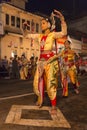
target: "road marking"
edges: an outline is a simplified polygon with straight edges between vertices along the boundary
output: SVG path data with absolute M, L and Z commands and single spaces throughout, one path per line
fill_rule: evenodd
M 0 101 L 5 100 L 13 99 L 16 98 L 20 98 L 21 97 L 34 95 L 36 94 L 32 92 L 32 93 L 21 94 L 19 95 L 12 96 L 0 98 Z M 61 88 L 57 89 L 59 90 L 63 89 Z M 46 90 L 45 92 L 47 92 Z
M 11 108 L 11 110 L 9 112 L 5 122 L 7 124 L 13 124 L 22 125 L 31 126 L 35 126 L 42 127 L 40 126 L 45 127 L 58 127 L 67 128 L 71 128 L 70 124 L 69 123 L 66 119 L 62 113 L 58 108 L 57 110 L 57 114 L 55 115 L 51 115 L 50 112 L 50 107 L 45 107 L 45 106 L 41 108 L 36 107 L 38 106 L 33 106 L 19 105 L 13 105 Z M 52 119 L 51 120 L 49 119 L 47 120 L 43 119 L 45 120 L 39 119 L 25 119 L 21 117 L 23 108 L 25 110 L 39 110 L 44 111 L 44 110 L 48 111 Z
M 18 98 L 26 96 L 30 96 L 35 94 L 33 93 L 28 93 L 26 94 L 21 94 L 19 95 L 6 97 L 0 98 L 0 101 L 5 100 L 11 99 Z

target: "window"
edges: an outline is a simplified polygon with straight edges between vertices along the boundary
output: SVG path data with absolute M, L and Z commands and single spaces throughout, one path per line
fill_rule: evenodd
M 20 18 L 18 16 L 16 19 L 16 27 L 20 28 Z
M 35 24 L 33 20 L 31 22 L 31 32 L 34 32 L 35 30 Z
M 22 19 L 22 25 L 25 21 L 25 19 Z
M 30 21 L 27 21 L 28 25 L 30 25 Z
M 23 24 L 25 21 L 25 19 L 22 19 L 22 27 L 23 29 Z M 25 25 L 24 28 L 25 30 Z
M 15 16 L 11 16 L 11 25 L 14 26 L 15 26 Z
M 17 55 L 17 50 L 15 50 L 11 52 L 11 56 L 13 57 Z
M 27 25 L 27 30 L 30 30 L 30 21 L 27 21 L 28 27 Z
M 10 15 L 6 14 L 6 25 L 9 25 L 9 16 Z
M 39 30 L 39 25 L 40 24 L 36 23 L 36 31 L 38 34 Z

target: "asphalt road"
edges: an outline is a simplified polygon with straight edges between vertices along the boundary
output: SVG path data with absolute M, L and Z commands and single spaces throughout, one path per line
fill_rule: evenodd
M 43 107 L 39 109 L 39 108 L 35 106 L 36 97 L 33 92 L 33 88 L 32 81 L 8 80 L 0 80 L 0 130 L 87 130 L 87 86 L 87 76 L 83 76 L 79 78 L 81 84 L 80 87 L 80 94 L 78 95 L 76 95 L 71 87 L 71 85 L 69 89 L 69 97 L 65 99 L 66 98 L 62 98 L 62 90 L 59 86 L 57 98 L 57 105 L 58 111 L 56 116 L 52 116 L 50 113 L 50 102 L 46 92 L 45 94 Z

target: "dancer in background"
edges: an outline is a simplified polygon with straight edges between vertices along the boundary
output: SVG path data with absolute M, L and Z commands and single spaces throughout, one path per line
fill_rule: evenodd
M 62 95 L 63 97 L 67 97 L 68 95 L 68 77 L 73 85 L 74 90 L 77 95 L 79 92 L 78 88 L 79 86 L 78 80 L 77 77 L 77 68 L 75 64 L 75 61 L 76 55 L 79 59 L 79 55 L 72 50 L 71 47 L 71 42 L 68 40 L 66 40 L 64 44 L 65 48 L 63 51 L 58 54 L 59 59 L 61 56 L 62 61 L 61 68 L 61 78 L 63 90 L 63 94 Z
M 20 75 L 20 79 L 22 80 L 26 80 L 27 79 L 28 71 L 28 61 L 25 55 L 26 54 L 22 54 L 21 58 L 21 62 Z
M 57 91 L 58 81 L 57 83 L 58 77 L 58 62 L 56 57 L 55 59 L 55 55 L 54 50 L 56 50 L 55 44 L 55 40 L 64 36 L 67 35 L 67 26 L 64 17 L 59 11 L 55 10 L 54 11 L 52 14 L 54 16 L 59 18 L 61 23 L 61 31 L 56 32 L 56 31 L 53 30 L 53 26 L 54 26 L 50 18 L 46 17 L 44 17 L 41 21 L 42 34 L 31 34 L 27 33 L 26 28 L 23 32 L 25 37 L 30 38 L 38 38 L 40 50 L 40 54 L 38 62 L 36 71 L 35 73 L 33 85 L 34 85 L 34 91 L 38 98 L 36 104 L 37 105 L 40 107 L 41 107 L 43 103 L 44 93 L 44 89 L 46 89 L 51 102 L 52 107 L 51 112 L 53 114 L 55 114 L 57 110 L 56 107 L 56 99 Z M 24 25 L 28 26 L 27 22 L 26 24 L 25 22 Z

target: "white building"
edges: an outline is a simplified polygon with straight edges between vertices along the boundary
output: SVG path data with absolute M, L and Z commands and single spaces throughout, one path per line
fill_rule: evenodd
M 28 59 L 34 54 L 36 56 L 40 55 L 39 54 L 39 48 L 37 42 L 38 42 L 37 39 L 32 41 L 32 39 L 27 39 L 23 37 L 22 32 L 22 25 L 24 21 L 27 21 L 30 26 L 30 27 L 26 28 L 31 32 L 35 33 L 39 33 L 41 32 L 40 23 L 41 20 L 43 18 L 39 16 L 25 11 L 25 3 L 29 0 L 1 0 L 0 3 L 0 58 L 4 58 L 2 57 L 7 56 L 8 60 L 11 56 L 16 55 L 21 56 L 24 52 Z M 75 20 L 69 23 L 69 29 L 72 30 L 87 31 L 87 17 L 82 18 L 84 19 L 79 19 L 75 21 Z M 82 44 L 82 41 L 80 40 L 74 39 L 76 38 L 71 38 L 72 41 L 73 42 L 72 47 L 75 50 L 80 53 L 84 51 L 85 52 L 87 52 L 87 45 Z M 61 48 L 61 45 L 58 47 Z M 71 37 L 71 35 L 69 36 Z M 9 2 L 6 2 L 7 1 Z M 84 48 L 86 49 L 83 49 Z
M 83 53 L 87 55 L 87 16 L 86 15 L 84 16 L 79 18 L 75 20 L 73 20 L 69 22 L 69 26 L 68 27 L 70 31 L 69 30 L 70 34 L 71 35 L 72 35 L 74 39 L 72 40 L 74 44 L 73 45 L 73 49 L 74 47 L 76 51 L 76 48 L 79 52 L 81 47 L 81 53 Z M 85 42 L 84 40 L 85 38 Z M 77 39 L 79 40 L 76 40 Z
M 37 56 L 39 55 L 39 51 L 37 43 L 39 41 L 35 40 L 33 42 L 32 44 L 32 39 L 27 39 L 23 37 L 22 32 L 22 25 L 24 21 L 27 21 L 30 26 L 30 27 L 27 28 L 30 32 L 35 33 L 40 33 L 41 31 L 40 25 L 41 17 L 25 11 L 25 2 L 26 4 L 27 0 L 8 0 L 8 2 L 3 2 L 6 0 L 2 0 L 2 2 L 0 4 L 0 58 L 4 58 L 2 57 L 7 56 L 8 60 L 11 56 L 16 55 L 21 56 L 24 52 L 28 59 L 32 56 L 33 53 L 36 57 Z

